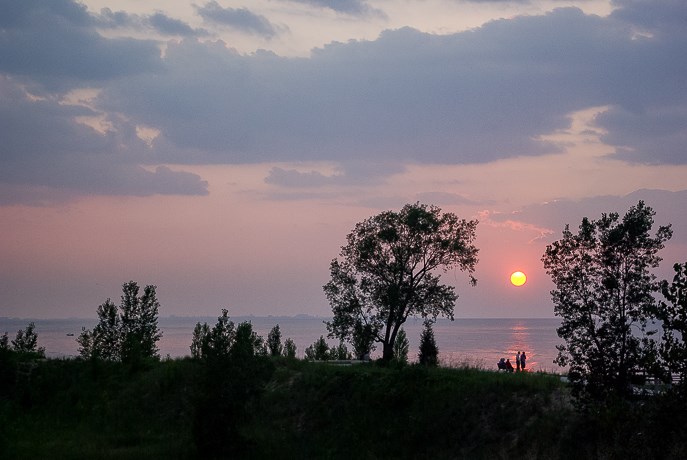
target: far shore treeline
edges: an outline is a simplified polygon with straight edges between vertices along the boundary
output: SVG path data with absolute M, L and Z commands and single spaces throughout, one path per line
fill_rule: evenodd
M 332 348 L 321 335 L 305 351 L 303 360 L 297 359 L 296 345 L 275 325 L 265 339 L 256 333 L 248 320 L 235 324 L 224 308 L 214 324 L 196 323 L 189 348 L 191 357 L 161 360 L 157 344 L 159 340 L 157 286 L 125 282 L 119 306 L 108 299 L 98 307 L 96 327 L 80 331 L 78 359 L 46 359 L 33 323 L 18 331 L 13 341 L 6 331 L 0 338 L 0 458 L 10 458 L 376 458 L 686 458 L 687 452 L 687 263 L 674 262 L 674 278 L 660 281 L 653 272 L 662 262 L 659 252 L 672 235 L 670 225 L 653 229 L 655 212 L 641 201 L 624 214 L 608 213 L 597 219 L 584 218 L 576 231 L 565 225 L 561 239 L 547 246 L 542 261 L 556 288 L 551 292 L 554 314 L 561 319 L 557 363 L 570 369 L 564 377 L 539 373 L 502 374 L 495 370 L 438 367 L 438 350 L 432 328 L 438 317 L 453 318 L 456 289 L 441 282 L 442 269 L 457 268 L 466 272 L 472 285 L 478 250 L 474 245 L 478 222 L 461 219 L 434 206 L 417 203 L 379 214 L 356 225 L 330 266 L 331 280 L 323 287 L 334 316 L 327 324 L 329 336 L 340 341 Z M 409 341 L 403 325 L 410 316 L 424 319 L 417 363 L 409 364 Z M 370 361 L 370 354 L 379 345 L 382 358 Z

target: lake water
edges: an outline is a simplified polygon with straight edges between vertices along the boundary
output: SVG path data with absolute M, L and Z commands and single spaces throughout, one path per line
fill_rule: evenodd
M 496 363 L 500 357 L 510 358 L 513 365 L 517 351 L 526 351 L 528 357 L 527 368 L 534 371 L 563 372 L 553 361 L 557 354 L 556 345 L 562 342 L 555 332 L 561 321 L 554 318 L 540 319 L 457 319 L 453 321 L 439 319 L 434 327 L 435 337 L 439 350 L 439 357 L 442 365 L 457 366 L 465 364 L 490 369 L 496 367 Z M 322 335 L 333 346 L 337 340 L 327 339 L 326 318 L 302 317 L 231 317 L 234 323 L 250 321 L 258 334 L 266 338 L 268 333 L 278 323 L 284 340 L 289 337 L 296 343 L 298 356 L 303 357 L 305 349 Z M 96 323 L 96 319 L 54 319 L 50 320 L 35 320 L 39 346 L 46 348 L 46 355 L 51 358 L 68 357 L 79 355 L 76 340 L 83 326 L 91 330 Z M 193 328 L 197 322 L 206 322 L 212 326 L 216 321 L 216 317 L 166 317 L 159 319 L 159 326 L 163 333 L 159 345 L 161 357 L 180 357 L 189 356 Z M 409 360 L 416 361 L 423 323 L 421 319 L 409 319 L 404 326 L 410 343 Z M 7 331 L 10 339 L 14 338 L 17 330 L 25 328 L 31 319 L 0 318 L 0 334 Z M 380 356 L 381 350 L 377 349 L 372 357 Z

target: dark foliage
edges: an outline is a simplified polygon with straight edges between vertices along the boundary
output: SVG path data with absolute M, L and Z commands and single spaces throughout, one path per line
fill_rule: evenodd
M 330 348 L 323 336 L 319 336 L 321 337 L 311 345 L 305 349 L 305 359 L 312 361 L 326 361 L 330 359 Z
M 281 342 L 281 333 L 278 323 L 270 331 L 268 335 L 267 342 L 267 346 L 270 356 L 281 356 L 283 353 L 283 346 Z
M 160 305 L 157 299 L 156 286 L 148 285 L 144 288 L 143 294 L 139 296 L 140 289 L 137 283 L 132 280 L 122 285 L 121 303 L 118 308 L 109 298 L 97 308 L 97 312 L 99 321 L 92 331 L 84 329 L 77 340 L 80 346 L 79 351 L 82 358 L 96 360 L 120 361 L 125 363 L 131 368 L 138 368 L 146 360 L 159 358 L 157 343 L 162 335 L 158 325 L 158 313 Z
M 393 347 L 399 329 L 409 316 L 415 315 L 432 318 L 442 315 L 452 319 L 457 294 L 452 286 L 441 284 L 439 269 L 458 268 L 469 273 L 472 284 L 477 281 L 472 277 L 477 261 L 478 249 L 473 245 L 477 221 L 460 220 L 453 213 L 442 213 L 438 207 L 418 203 L 405 205 L 399 212 L 385 211 L 358 224 L 347 237 L 347 244 L 341 248 L 341 258 L 332 260 L 330 267 L 331 280 L 323 287 L 333 312 L 333 321 L 326 323 L 331 336 L 350 341 L 358 358 L 370 352 L 373 341 L 381 343 L 383 348 L 383 359 L 387 362 L 393 358 Z
M 17 331 L 15 339 L 11 341 L 13 351 L 20 353 L 36 354 L 42 357 L 44 356 L 45 349 L 42 347 L 38 347 L 38 335 L 35 331 L 35 323 L 31 322 L 25 329 Z M 6 335 L 3 338 L 1 343 L 3 348 L 7 348 L 7 340 Z
M 431 321 L 424 321 L 424 328 L 421 335 L 418 358 L 420 364 L 426 366 L 431 366 L 436 367 L 438 364 L 438 358 L 439 350 L 436 343 Z
M 247 458 L 256 447 L 246 430 L 250 425 L 254 417 L 254 408 L 257 404 L 262 393 L 274 370 L 274 364 L 266 356 L 256 355 L 250 345 L 250 334 L 246 334 L 247 341 L 243 336 L 242 328 L 240 324 L 237 333 L 237 339 L 228 355 L 206 361 L 203 370 L 203 374 L 196 395 L 196 411 L 193 423 L 193 439 L 198 450 L 204 458 Z
M 687 390 L 687 261 L 685 264 L 674 264 L 675 275 L 671 283 L 664 281 L 661 286 L 661 290 L 666 301 L 661 301 L 656 312 L 656 317 L 662 322 L 663 330 L 663 340 L 660 346 L 660 355 L 664 365 L 668 372 L 677 374 L 683 390 Z
M 683 434 L 687 421 L 687 405 L 681 393 L 669 393 L 632 402 L 620 401 L 579 413 L 569 403 L 568 391 L 558 377 L 532 373 L 506 374 L 470 369 L 446 369 L 412 365 L 399 368 L 369 364 L 347 367 L 262 356 L 240 361 L 228 357 L 214 361 L 185 359 L 159 361 L 133 375 L 123 363 L 106 361 L 40 360 L 23 379 L 17 379 L 25 356 L 11 351 L 0 358 L 3 379 L 0 396 L 0 458 L 24 459 L 43 458 L 191 459 L 198 458 L 307 458 L 482 459 L 501 458 L 524 459 L 634 458 L 678 460 L 686 457 L 687 441 Z
M 551 292 L 554 308 L 554 313 L 563 319 L 557 334 L 566 342 L 559 346 L 558 364 L 569 367 L 569 378 L 582 404 L 587 399 L 599 400 L 631 397 L 632 391 L 630 386 L 632 375 L 639 370 L 651 372 L 654 367 L 651 359 L 655 356 L 655 344 L 650 336 L 656 331 L 648 329 L 655 306 L 654 294 L 660 286 L 651 270 L 657 267 L 661 259 L 657 254 L 672 234 L 670 227 L 659 227 L 655 236 L 651 235 L 654 212 L 641 201 L 621 218 L 617 213 L 605 214 L 598 220 L 594 221 L 584 218 L 577 234 L 573 234 L 566 225 L 562 239 L 548 246 L 542 259 L 546 270 L 557 288 Z

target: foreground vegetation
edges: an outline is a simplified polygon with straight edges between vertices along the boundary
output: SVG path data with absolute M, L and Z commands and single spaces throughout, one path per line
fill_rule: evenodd
M 262 356 L 213 362 L 189 359 L 150 361 L 135 369 L 118 362 L 71 360 L 32 361 L 22 354 L 3 354 L 0 393 L 0 458 L 101 458 L 105 459 L 150 458 L 345 458 L 379 459 L 394 458 L 547 458 L 686 458 L 687 448 L 684 432 L 687 422 L 684 400 L 674 395 L 652 397 L 585 412 L 575 410 L 569 403 L 568 389 L 558 376 L 531 373 L 505 374 L 473 369 L 452 369 L 415 366 L 382 367 L 374 363 L 344 366 Z
M 568 384 L 555 375 L 525 373 L 507 374 L 468 368 L 457 369 L 437 368 L 438 352 L 431 325 L 438 315 L 452 317 L 456 295 L 429 272 L 437 268 L 457 266 L 472 274 L 477 252 L 472 244 L 476 222 L 459 221 L 452 214 L 441 215 L 437 207 L 406 205 L 400 213 L 383 213 L 356 226 L 338 260 L 331 262 L 332 281 L 324 287 L 335 317 L 328 325 L 331 337 L 339 338 L 339 345 L 330 349 L 323 336 L 305 351 L 306 361 L 297 360 L 294 341 L 282 342 L 278 324 L 265 340 L 254 332 L 250 321 L 234 325 L 225 308 L 214 326 L 197 323 L 193 333 L 190 358 L 160 361 L 157 343 L 161 335 L 157 324 L 158 304 L 154 285 L 146 286 L 141 296 L 136 281 L 125 282 L 119 308 L 109 299 L 98 307 L 99 324 L 79 335 L 79 360 L 45 360 L 32 323 L 10 342 L 7 332 L 0 337 L 0 458 L 125 458 L 472 459 L 513 458 L 542 459 L 678 459 L 687 458 L 687 345 L 687 264 L 676 264 L 672 284 L 650 273 L 661 261 L 657 254 L 672 233 L 669 227 L 662 227 L 651 237 L 654 212 L 640 201 L 621 219 L 615 212 L 593 222 L 585 218 L 577 235 L 565 228 L 562 239 L 548 246 L 542 262 L 557 288 L 552 293 L 555 314 L 564 320 L 557 332 L 564 341 L 556 362 L 569 367 Z M 418 365 L 408 365 L 408 340 L 401 326 L 410 314 L 425 318 Z M 375 341 L 383 346 L 381 361 L 344 367 L 338 364 L 351 358 L 346 341 L 357 358 L 368 357 Z M 636 384 L 647 377 L 658 383 L 650 392 Z M 659 322 L 664 333 L 660 340 L 654 340 Z

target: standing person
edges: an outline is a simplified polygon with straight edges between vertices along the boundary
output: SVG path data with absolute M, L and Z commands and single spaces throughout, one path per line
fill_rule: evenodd
M 516 368 L 517 372 L 520 372 L 521 368 L 521 355 L 520 351 L 517 352 L 516 361 Z
M 520 355 L 520 364 L 523 371 L 525 370 L 526 364 L 526 360 L 527 358 L 525 352 L 523 351 Z

